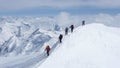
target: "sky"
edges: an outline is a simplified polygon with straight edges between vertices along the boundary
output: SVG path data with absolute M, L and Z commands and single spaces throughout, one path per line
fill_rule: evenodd
M 50 15 L 55 15 L 60 13 L 61 12 L 67 12 L 73 15 L 92 14 L 106 13 L 111 14 L 118 14 L 120 11 L 120 0 L 0 0 L 0 16 L 13 15 L 19 16 L 24 15 L 22 16 L 26 15 L 24 16 L 29 15 L 33 15 L 31 16 L 36 15 L 40 16 L 43 15 L 41 16 Z

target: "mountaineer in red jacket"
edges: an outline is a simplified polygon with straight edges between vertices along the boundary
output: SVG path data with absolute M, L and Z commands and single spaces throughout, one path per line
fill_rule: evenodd
M 45 50 L 47 54 L 48 57 L 49 55 L 49 53 L 51 49 L 49 45 L 47 45 L 45 49 Z

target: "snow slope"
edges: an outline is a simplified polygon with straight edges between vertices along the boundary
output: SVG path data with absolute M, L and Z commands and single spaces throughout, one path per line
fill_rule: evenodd
M 106 14 L 102 14 L 86 16 L 74 16 L 66 12 L 63 12 L 56 16 L 46 17 L 27 17 L 1 16 L 0 19 L 0 68 L 24 68 L 28 67 L 29 68 L 33 67 L 34 68 L 35 64 L 40 65 L 44 60 L 45 62 L 44 57 L 46 60 L 45 51 L 44 53 L 45 45 L 50 44 L 51 47 L 54 48 L 50 53 L 54 54 L 54 49 L 57 51 L 57 49 L 59 50 L 60 48 L 60 51 L 62 47 L 61 45 L 65 46 L 62 48 L 68 48 L 69 50 L 73 49 L 71 48 L 73 45 L 77 45 L 80 44 L 80 48 L 78 47 L 79 48 L 81 53 L 79 54 L 83 54 L 82 49 L 87 48 L 84 50 L 86 54 L 86 49 L 90 50 L 89 47 L 93 51 L 102 49 L 107 55 L 107 52 L 109 57 L 109 52 L 111 56 L 119 56 L 119 34 L 120 36 L 119 28 L 109 28 L 105 26 L 104 25 L 115 27 L 120 27 L 119 18 L 120 18 L 120 14 L 118 14 L 114 16 Z M 64 37 L 65 42 L 63 42 L 63 43 L 58 45 L 58 40 L 58 37 L 60 33 L 64 34 L 64 29 L 67 25 L 68 27 L 72 24 L 74 24 L 76 28 L 77 27 L 81 25 L 81 21 L 84 20 L 85 20 L 87 25 L 86 26 L 77 28 L 74 33 Z M 103 25 L 97 24 L 89 24 L 92 23 L 92 22 L 105 24 Z M 71 42 L 72 37 L 76 38 L 74 39 L 72 39 L 73 43 Z M 57 44 L 58 46 L 56 49 L 56 46 Z M 64 47 L 67 45 L 69 47 Z M 73 40 L 77 40 L 78 41 L 74 41 Z M 96 48 L 98 49 L 94 49 L 94 47 Z M 76 30 L 80 29 L 79 30 L 79 31 Z M 78 33 L 79 35 L 79 36 L 77 35 Z M 70 44 L 67 43 L 70 42 Z M 73 47 L 74 49 L 76 48 L 74 47 Z M 85 47 L 82 46 L 84 45 Z M 102 51 L 97 51 L 100 52 Z M 79 39 L 79 43 L 78 42 Z
M 59 45 L 59 48 L 58 48 L 47 58 L 45 62 L 43 62 L 41 66 L 40 63 L 38 68 L 70 68 L 120 68 L 120 36 L 120 28 L 115 28 L 107 27 L 101 24 L 97 24 L 93 23 L 95 24 L 91 24 L 81 27 L 77 27 L 79 28 L 75 29 L 74 33 L 70 34 L 64 38 L 63 43 Z

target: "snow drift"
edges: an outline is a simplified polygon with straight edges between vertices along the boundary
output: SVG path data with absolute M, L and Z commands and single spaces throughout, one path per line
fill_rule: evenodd
M 70 34 L 69 35 L 64 37 L 63 43 L 58 46 L 60 47 L 56 49 L 47 59 L 43 64 L 38 67 L 41 68 L 73 68 L 120 68 L 120 36 L 120 30 L 119 28 L 115 28 L 107 27 L 101 24 L 91 24 L 81 27 L 77 27 L 79 28 L 75 29 L 74 33 Z

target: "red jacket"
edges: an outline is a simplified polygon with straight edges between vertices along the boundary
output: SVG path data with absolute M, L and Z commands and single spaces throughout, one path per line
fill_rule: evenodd
M 49 45 L 47 45 L 45 50 L 50 51 L 50 49 Z

